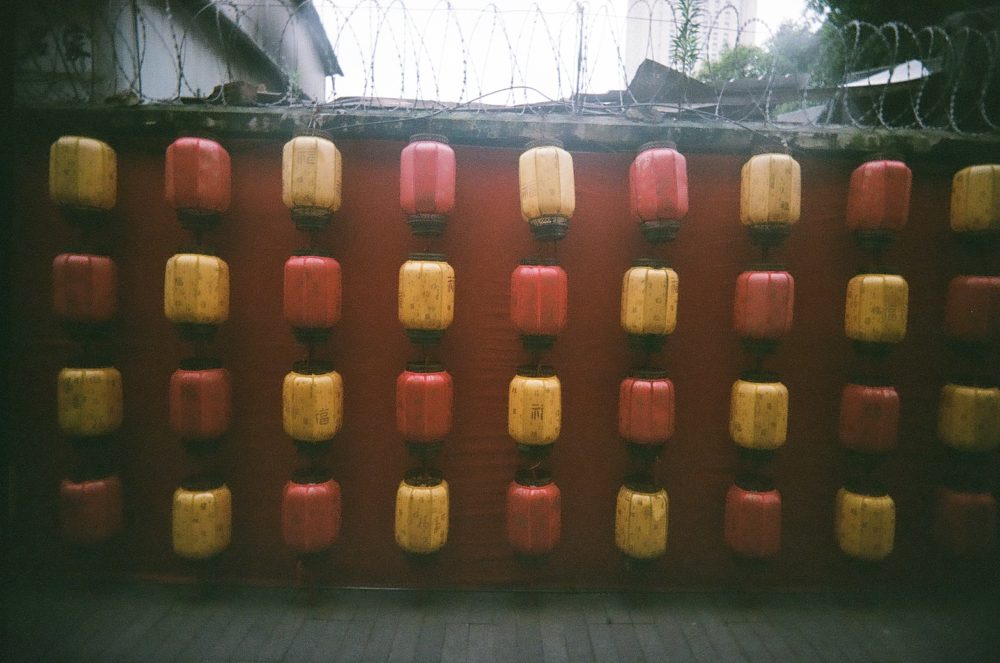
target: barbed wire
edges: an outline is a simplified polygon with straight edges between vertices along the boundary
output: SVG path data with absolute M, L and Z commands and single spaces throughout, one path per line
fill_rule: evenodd
M 973 18 L 954 17 L 945 25 L 916 29 L 897 23 L 877 25 L 856 21 L 840 27 L 769 26 L 756 17 L 740 13 L 741 1 L 702 0 L 693 19 L 698 44 L 696 61 L 676 46 L 683 8 L 677 0 L 506 1 L 502 4 L 433 0 L 100 0 L 74 3 L 39 0 L 18 5 L 15 98 L 19 103 L 221 103 L 320 107 L 328 111 L 378 109 L 409 113 L 504 110 L 531 113 L 606 114 L 637 122 L 665 122 L 675 118 L 763 123 L 769 125 L 937 129 L 963 133 L 984 133 L 1000 131 L 1000 29 Z M 799 38 L 798 50 L 782 50 L 782 38 Z

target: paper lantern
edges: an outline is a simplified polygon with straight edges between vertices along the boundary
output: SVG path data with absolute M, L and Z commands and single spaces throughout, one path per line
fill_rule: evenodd
M 619 490 L 617 496 L 615 518 L 615 542 L 618 549 L 629 557 L 637 559 L 652 559 L 663 555 L 667 549 L 668 529 L 668 496 L 665 490 L 655 488 L 650 480 L 645 478 L 629 477 Z
M 231 194 L 231 166 L 229 154 L 220 144 L 210 139 L 195 137 L 180 137 L 167 147 L 165 169 L 165 199 L 175 210 L 184 227 L 198 228 L 213 225 L 220 214 L 228 210 Z
M 747 557 L 764 559 L 776 556 L 780 551 L 781 528 L 781 495 L 769 482 L 746 478 L 742 478 L 729 488 L 726 496 L 724 522 L 725 543 L 736 553 Z
M 674 143 L 667 141 L 644 143 L 630 166 L 629 177 L 630 204 L 632 216 L 639 220 L 641 230 L 645 238 L 653 244 L 675 239 L 681 221 L 688 211 L 688 183 L 685 157 L 677 151 Z
M 53 310 L 55 315 L 65 322 L 83 325 L 93 325 L 109 322 L 117 312 L 118 296 L 117 268 L 114 261 L 106 256 L 75 253 L 62 253 L 54 259 L 52 267 L 53 291 Z
M 449 145 L 446 137 L 438 134 L 416 134 L 411 136 L 409 144 L 402 150 L 400 162 L 400 200 L 402 209 L 408 216 L 408 222 L 414 235 L 421 236 L 438 236 L 444 231 L 447 215 L 453 210 L 455 202 L 456 161 L 454 152 Z
M 222 436 L 228 429 L 231 417 L 231 380 L 229 371 L 224 368 L 221 361 L 213 359 L 192 358 L 180 361 L 180 366 L 171 376 L 169 388 L 169 424 L 172 431 L 186 440 L 201 441 L 214 440 Z
M 845 332 L 848 337 L 856 341 L 869 344 L 884 344 L 897 343 L 905 337 L 907 325 L 908 303 L 908 284 L 902 277 L 894 274 L 868 273 L 853 277 L 848 284 L 845 311 Z
M 397 428 L 407 442 L 424 443 L 440 442 L 451 431 L 453 406 L 453 382 L 451 376 L 440 364 L 427 362 L 411 362 L 399 376 L 396 383 L 396 416 Z
M 519 156 L 519 185 L 522 217 L 530 224 L 532 234 L 539 240 L 558 240 L 564 237 L 568 231 L 569 221 L 575 210 L 575 189 L 572 156 L 562 148 L 558 141 L 549 141 L 545 144 L 533 146 Z
M 400 268 L 398 295 L 398 317 L 411 341 L 420 344 L 432 344 L 438 342 L 454 319 L 455 271 L 446 261 L 444 255 L 429 253 L 413 253 Z
M 737 278 L 733 313 L 734 329 L 752 349 L 770 350 L 776 342 L 790 331 L 793 319 L 794 301 L 794 280 L 790 273 L 777 266 L 762 266 L 761 268 L 743 272 Z
M 1000 342 L 1000 276 L 957 276 L 951 280 L 946 297 L 944 320 L 945 332 L 953 339 L 960 342 L 976 344 L 995 343 Z
M 801 187 L 800 165 L 788 154 L 766 153 L 756 155 L 746 162 L 741 169 L 740 222 L 749 228 L 755 241 L 768 245 L 778 243 L 788 234 L 791 225 L 795 224 L 800 217 Z
M 774 450 L 785 444 L 787 432 L 788 408 L 788 389 L 778 380 L 777 375 L 769 373 L 748 373 L 734 383 L 731 390 L 730 419 L 729 430 L 732 440 L 739 446 L 754 450 Z
M 645 445 L 663 445 L 674 435 L 675 407 L 674 386 L 664 370 L 656 369 L 639 369 L 631 372 L 620 384 L 619 395 L 618 426 L 619 434 L 631 443 Z
M 327 549 L 338 539 L 341 523 L 341 490 L 339 484 L 325 474 L 300 469 L 294 474 L 293 479 L 285 484 L 282 500 L 281 511 L 282 537 L 286 545 L 299 554 L 319 553 Z
M 330 329 L 340 321 L 342 309 L 342 289 L 340 264 L 336 260 L 312 249 L 297 252 L 286 260 L 284 267 L 283 292 L 283 312 L 285 320 L 293 327 L 296 337 L 302 342 L 323 341 L 328 337 Z
M 217 325 L 227 321 L 229 313 L 229 268 L 226 262 L 215 256 L 197 253 L 178 253 L 169 259 L 166 266 L 164 282 L 164 309 L 167 319 L 180 326 L 183 334 L 194 337 L 205 337 L 213 334 Z
M 841 398 L 838 430 L 840 443 L 846 448 L 866 453 L 887 453 L 896 447 L 898 425 L 900 413 L 900 400 L 896 389 L 890 385 L 848 383 L 843 389 Z
M 121 426 L 123 418 L 123 394 L 121 373 L 113 366 L 99 367 L 68 367 L 61 370 L 58 375 L 57 402 L 59 428 L 68 436 L 93 437 L 112 433 Z
M 997 545 L 997 501 L 990 492 L 960 492 L 942 487 L 937 496 L 934 517 L 934 533 L 937 544 L 947 554 L 954 557 L 969 558 L 987 556 Z
M 333 213 L 339 210 L 342 200 L 342 159 L 340 151 L 328 137 L 321 135 L 301 135 L 295 137 L 284 145 L 282 155 L 282 201 L 291 212 L 292 220 L 300 230 L 317 230 L 327 226 Z
M 282 393 L 282 420 L 285 433 L 298 442 L 319 443 L 332 439 L 343 426 L 343 384 L 341 376 L 328 362 L 303 361 L 294 363 L 293 370 L 284 377 Z
M 524 258 L 513 272 L 511 278 L 511 320 L 522 337 L 525 346 L 530 349 L 546 349 L 552 346 L 556 336 L 565 328 L 567 317 L 567 275 L 555 259 L 543 258 Z
M 552 367 L 546 366 L 520 366 L 510 383 L 508 394 L 508 433 L 518 444 L 530 447 L 548 445 L 557 441 L 561 428 L 561 384 Z
M 519 472 L 515 480 L 509 484 L 506 497 L 506 528 L 507 538 L 512 548 L 518 553 L 525 555 L 539 555 L 551 552 L 559 542 L 561 529 L 561 491 L 549 476 L 536 477 L 527 472 Z
M 840 549 L 849 556 L 866 561 L 879 561 L 888 556 L 893 550 L 895 527 L 895 504 L 891 497 L 885 494 L 866 494 L 842 488 L 837 491 L 836 504 L 835 531 Z
M 950 225 L 952 230 L 962 233 L 1000 232 L 1000 164 L 986 164 L 969 166 L 957 172 L 953 178 L 951 194 Z
M 1000 447 L 1000 388 L 948 383 L 942 388 L 941 393 L 938 426 L 938 435 L 945 444 L 960 451 L 973 452 L 990 452 Z
M 435 472 L 409 471 L 398 487 L 396 499 L 394 534 L 396 543 L 406 552 L 417 554 L 429 554 L 440 550 L 447 541 L 449 521 L 449 484 Z
M 232 528 L 232 497 L 229 487 L 217 480 L 197 478 L 188 480 L 174 492 L 172 517 L 173 549 L 178 556 L 188 559 L 205 559 L 213 557 L 224 551 L 230 545 Z
M 83 479 L 64 479 L 61 483 L 59 493 L 59 508 L 62 537 L 70 543 L 80 545 L 91 545 L 104 542 L 114 537 L 122 529 L 122 489 L 120 480 L 115 474 L 101 478 Z
M 876 157 L 864 163 L 853 171 L 849 183 L 846 217 L 847 227 L 855 232 L 861 244 L 878 246 L 892 239 L 893 234 L 902 230 L 908 219 L 912 178 L 912 173 L 905 163 L 899 160 L 880 157 Z
M 649 259 L 639 259 L 634 261 L 623 277 L 621 303 L 621 326 L 629 335 L 632 344 L 651 351 L 660 350 L 665 340 L 665 336 L 673 332 L 676 326 L 678 294 L 678 275 L 664 261 Z
M 78 218 L 92 218 L 108 211 L 115 206 L 117 191 L 117 162 L 115 150 L 100 140 L 78 136 L 62 136 L 51 145 L 49 163 L 49 194 L 52 202 Z

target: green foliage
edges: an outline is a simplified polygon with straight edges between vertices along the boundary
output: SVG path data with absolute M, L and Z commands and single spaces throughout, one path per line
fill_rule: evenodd
M 685 75 L 691 75 L 699 57 L 699 35 L 701 27 L 702 8 L 700 0 L 677 0 L 675 7 L 678 28 L 672 43 L 672 58 L 675 64 L 679 65 Z
M 717 60 L 706 62 L 699 74 L 700 79 L 709 83 L 720 84 L 732 79 L 747 78 L 762 78 L 769 74 L 773 58 L 761 47 L 738 44 L 734 47 L 723 49 Z
M 808 8 L 826 17 L 835 25 L 842 26 L 853 20 L 865 21 L 877 25 L 893 21 L 905 23 L 915 28 L 941 23 L 950 14 L 961 11 L 996 6 L 996 0 L 880 0 L 876 3 L 869 0 L 808 0 Z

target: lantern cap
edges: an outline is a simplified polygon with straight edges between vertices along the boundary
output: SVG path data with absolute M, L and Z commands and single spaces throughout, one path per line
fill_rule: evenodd
M 890 388 L 895 389 L 895 386 L 891 383 L 887 377 L 879 375 L 855 375 L 850 377 L 848 384 L 867 387 Z
M 525 257 L 520 259 L 518 265 L 536 266 L 560 266 L 560 262 L 556 258 L 535 256 L 536 257 Z
M 330 471 L 324 468 L 312 467 L 296 469 L 289 483 L 300 484 L 323 484 L 332 481 L 332 475 Z
M 781 263 L 766 263 L 762 262 L 760 263 L 752 263 L 747 266 L 746 272 L 757 272 L 761 271 L 766 272 L 787 272 L 787 266 Z
M 218 257 L 217 253 L 212 247 L 201 245 L 190 246 L 192 245 L 182 245 L 173 256 L 184 255 L 200 255 L 214 257 Z
M 65 364 L 64 368 L 73 369 L 114 369 L 116 368 L 111 361 L 103 358 L 85 357 L 82 356 L 73 358 Z
M 870 477 L 856 477 L 846 479 L 843 488 L 843 490 L 865 496 L 874 497 L 889 497 L 888 492 L 882 482 L 878 479 Z
M 328 373 L 333 371 L 333 365 L 331 361 L 317 360 L 301 360 L 293 363 L 292 371 L 296 373 L 307 375 L 318 375 Z
M 179 132 L 175 135 L 174 143 L 181 140 L 188 139 L 192 139 L 207 140 L 220 145 L 217 135 L 210 131 L 205 129 L 186 129 Z
M 636 473 L 626 477 L 623 482 L 623 486 L 636 492 L 649 493 L 651 494 L 659 492 L 660 489 L 656 483 L 655 479 L 651 474 L 641 473 Z
M 444 134 L 430 133 L 415 133 L 408 138 L 410 143 L 422 141 L 430 141 L 442 143 L 448 146 L 449 140 Z
M 431 261 L 442 262 L 446 262 L 446 255 L 441 253 L 433 253 L 420 252 L 416 253 L 411 253 L 407 256 L 407 260 Z
M 889 151 L 877 151 L 865 155 L 863 158 L 863 163 L 866 163 L 876 161 L 896 161 L 905 163 L 903 156 L 903 154 Z
M 222 360 L 218 358 L 200 357 L 188 357 L 190 358 L 181 359 L 179 363 L 179 370 L 189 371 L 212 370 L 224 368 Z
M 735 477 L 734 484 L 737 488 L 746 491 L 761 493 L 777 492 L 772 478 L 761 474 L 755 473 L 748 472 L 739 474 Z
M 858 269 L 856 275 L 860 276 L 865 275 L 900 276 L 902 276 L 900 272 L 895 266 L 881 265 L 870 267 L 863 267 Z
M 522 486 L 533 487 L 540 487 L 553 484 L 553 480 L 550 472 L 544 469 L 534 470 L 520 469 L 515 473 L 514 483 Z
M 103 463 L 87 464 L 73 470 L 63 481 L 71 483 L 80 484 L 94 482 L 120 482 L 120 478 Z
M 437 362 L 413 361 L 415 362 L 407 362 L 406 366 L 406 370 L 410 372 L 421 373 L 432 373 L 445 372 L 445 369 L 441 363 Z
M 755 145 L 751 149 L 752 156 L 758 156 L 768 154 L 773 154 L 790 155 L 790 150 L 786 143 L 777 138 L 769 138 Z
M 658 140 L 656 141 L 652 141 L 641 144 L 638 149 L 638 154 L 651 149 L 671 149 L 676 150 L 677 144 L 671 140 Z
M 214 490 L 227 486 L 219 475 L 211 473 L 202 473 L 188 476 L 181 481 L 180 488 L 187 491 L 205 491 Z
M 443 482 L 443 474 L 439 469 L 433 468 L 415 468 L 407 471 L 404 475 L 404 483 L 411 486 L 430 487 L 437 486 Z
M 291 255 L 293 257 L 307 257 L 309 256 L 325 258 L 332 258 L 332 253 L 326 249 L 318 248 L 300 248 L 293 251 Z
M 516 372 L 517 375 L 523 377 L 556 377 L 556 372 L 554 367 L 546 365 L 522 365 L 517 367 Z
M 631 370 L 628 375 L 631 377 L 643 379 L 661 379 L 669 377 L 666 369 L 654 368 L 641 368 Z
M 648 267 L 660 269 L 670 267 L 670 262 L 664 259 L 652 258 L 636 258 L 631 263 L 631 267 Z
M 553 138 L 540 138 L 529 140 L 526 145 L 527 150 L 539 147 L 545 147 L 549 146 L 563 149 L 564 145 L 561 140 Z
M 740 380 L 749 382 L 760 383 L 781 383 L 777 372 L 752 370 L 741 373 Z
M 293 134 L 293 138 L 298 137 L 315 137 L 324 139 L 333 142 L 333 137 L 328 131 L 317 128 L 302 128 L 300 129 L 296 129 Z

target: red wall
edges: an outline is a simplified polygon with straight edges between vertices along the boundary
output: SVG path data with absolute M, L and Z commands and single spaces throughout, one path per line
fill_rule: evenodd
M 342 536 L 319 575 L 335 585 L 432 586 L 674 587 L 743 583 L 776 586 L 809 586 L 992 577 L 997 558 L 959 567 L 942 561 L 929 539 L 931 499 L 944 462 L 935 435 L 938 390 L 950 374 L 972 369 L 948 351 L 940 332 L 945 288 L 952 275 L 984 266 L 1000 269 L 996 251 L 979 263 L 954 241 L 947 224 L 950 176 L 961 164 L 915 164 L 910 223 L 889 255 L 911 285 L 908 337 L 881 363 L 903 399 L 900 445 L 883 472 L 897 505 L 896 551 L 882 565 L 858 566 L 839 553 L 833 533 L 833 499 L 845 472 L 835 435 L 840 389 L 862 365 L 842 332 L 846 282 L 864 262 L 843 224 L 851 160 L 802 156 L 802 217 L 779 254 L 797 281 L 794 330 L 766 366 L 779 372 L 790 392 L 789 440 L 771 466 L 784 501 L 782 553 L 763 566 L 734 561 L 723 542 L 723 501 L 738 461 L 727 432 L 730 384 L 749 363 L 730 325 L 736 275 L 758 256 L 738 224 L 739 168 L 745 157 L 689 153 L 690 212 L 674 245 L 652 252 L 628 216 L 627 173 L 633 154 L 574 153 L 578 210 L 557 253 L 570 278 L 569 324 L 549 356 L 563 384 L 563 427 L 551 461 L 563 496 L 563 538 L 555 554 L 541 563 L 523 564 L 510 551 L 503 532 L 504 493 L 519 460 L 506 431 L 507 384 L 525 355 L 508 317 L 510 273 L 519 259 L 539 250 L 518 212 L 517 150 L 457 146 L 457 204 L 444 237 L 432 245 L 446 253 L 457 274 L 456 318 L 436 354 L 455 378 L 455 424 L 439 462 L 452 489 L 449 543 L 436 560 L 415 565 L 394 545 L 392 528 L 395 488 L 410 462 L 394 424 L 394 381 L 408 359 L 419 357 L 396 321 L 397 272 L 407 253 L 428 247 L 409 233 L 398 204 L 399 142 L 338 142 L 344 158 L 343 208 L 319 241 L 341 262 L 344 275 L 344 319 L 319 355 L 331 357 L 345 381 L 345 423 L 327 460 L 344 494 Z M 189 239 L 162 198 L 164 142 L 111 140 L 119 154 L 119 202 L 102 236 L 120 267 L 121 303 L 113 353 L 125 383 L 125 422 L 112 451 L 125 486 L 126 528 L 118 543 L 86 558 L 58 544 L 55 498 L 59 481 L 79 458 L 55 425 L 55 376 L 75 350 L 50 313 L 50 260 L 79 237 L 47 200 L 47 139 L 27 142 L 21 155 L 14 224 L 12 376 L 16 506 L 22 566 L 36 571 L 101 569 L 170 578 L 191 573 L 170 551 L 171 493 L 197 467 L 167 426 L 167 379 L 188 348 L 162 314 L 164 262 Z M 281 316 L 282 265 L 287 255 L 306 241 L 292 226 L 280 195 L 281 142 L 227 142 L 233 160 L 233 205 L 209 240 L 231 267 L 231 315 L 212 345 L 233 375 L 234 422 L 216 461 L 235 499 L 233 541 L 218 569 L 231 579 L 293 583 L 295 559 L 280 541 L 280 490 L 299 460 L 280 423 L 281 381 L 293 361 L 304 356 Z M 677 431 L 656 469 L 671 498 L 668 554 L 645 570 L 627 571 L 613 541 L 614 497 L 629 463 L 616 429 L 617 385 L 634 361 L 618 321 L 621 276 L 634 256 L 669 256 L 680 277 L 679 319 L 661 359 L 677 386 Z M 1000 375 L 995 356 L 986 370 Z

